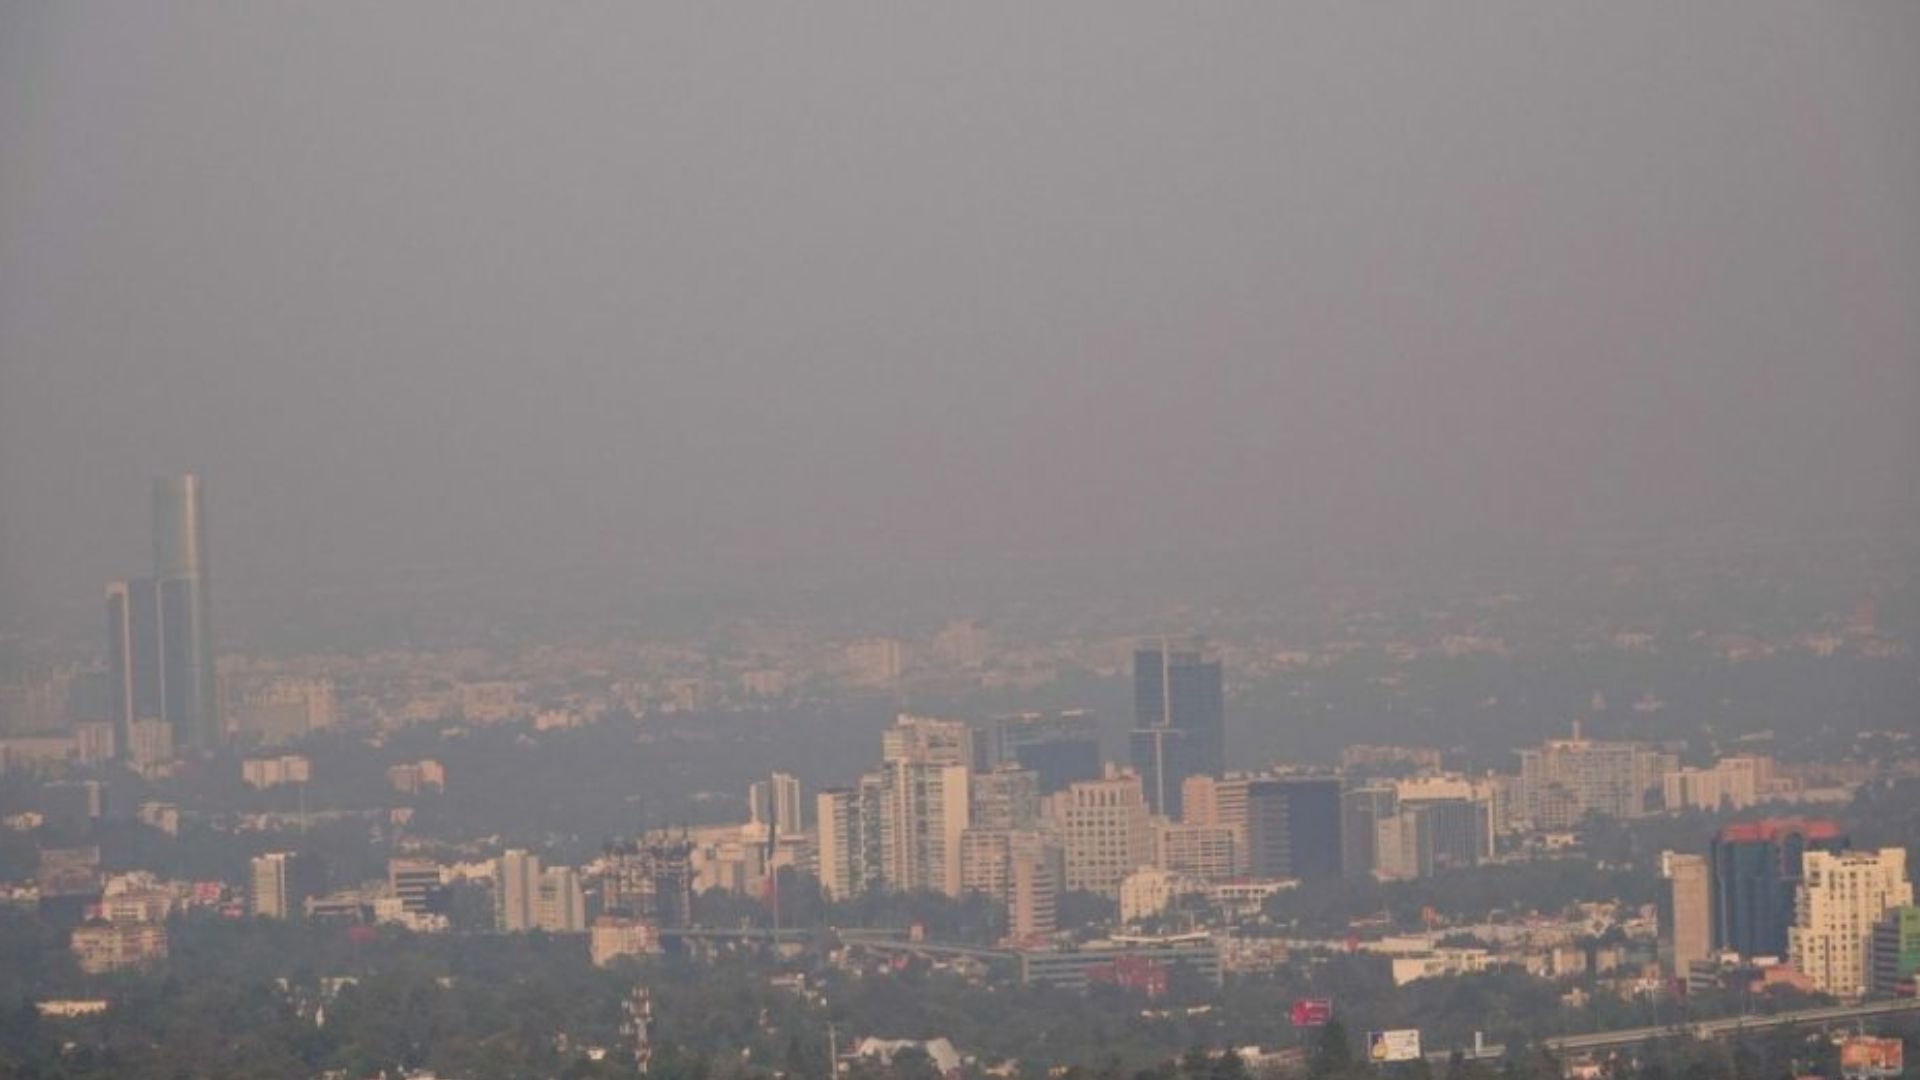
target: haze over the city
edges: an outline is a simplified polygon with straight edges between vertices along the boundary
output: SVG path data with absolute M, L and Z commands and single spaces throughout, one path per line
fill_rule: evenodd
M 1674 4 L 1226 5 L 695 6 L 6 4 L 0 20 L 0 614 L 41 627 L 94 627 L 100 586 L 148 557 L 144 497 L 150 477 L 193 469 L 209 482 L 215 561 L 236 621 L 272 581 L 323 587 L 459 566 L 502 578 L 575 570 L 657 582 L 790 581 L 863 566 L 987 566 L 1011 556 L 1064 564 L 1244 551 L 1280 562 L 1309 549 L 1452 543 L 1538 552 L 1589 534 L 1660 535 L 1697 527 L 1789 531 L 1836 520 L 1911 523 L 1920 450 L 1920 5 L 1723 0 Z

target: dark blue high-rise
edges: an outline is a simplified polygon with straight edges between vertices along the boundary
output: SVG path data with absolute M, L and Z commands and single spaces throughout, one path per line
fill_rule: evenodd
M 1207 659 L 1197 647 L 1176 648 L 1164 642 L 1135 650 L 1134 662 L 1136 725 L 1130 737 L 1130 755 L 1135 770 L 1141 777 L 1151 811 L 1177 819 L 1181 812 L 1181 782 L 1188 776 L 1202 774 L 1218 777 L 1224 774 L 1224 697 L 1220 662 Z

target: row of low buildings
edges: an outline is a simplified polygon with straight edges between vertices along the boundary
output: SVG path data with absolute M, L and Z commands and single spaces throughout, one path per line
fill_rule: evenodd
M 1669 853 L 1662 858 L 1666 883 L 1661 924 L 1663 957 L 1674 978 L 1690 980 L 1732 962 L 1784 968 L 1781 977 L 1803 981 L 1809 989 L 1846 998 L 1910 990 L 1915 973 L 1920 970 L 1920 909 L 1915 909 L 1904 849 L 1856 850 L 1834 822 L 1821 820 L 1772 819 L 1728 825 L 1718 832 L 1707 855 Z

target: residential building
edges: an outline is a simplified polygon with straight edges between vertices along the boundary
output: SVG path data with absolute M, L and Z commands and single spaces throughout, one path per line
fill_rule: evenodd
M 286 920 L 300 917 L 309 898 L 320 894 L 324 887 L 318 863 L 311 856 L 288 852 L 273 852 L 251 859 L 250 896 L 253 914 L 260 917 Z
M 1062 850 L 1037 831 L 969 828 L 961 838 L 963 891 L 987 895 L 1004 906 L 1009 918 L 1007 937 L 1018 942 L 1049 936 L 1056 928 L 1056 903 L 1064 868 Z
M 660 951 L 658 927 L 649 920 L 627 916 L 601 915 L 593 921 L 590 932 L 590 959 L 596 967 L 606 967 L 620 958 L 654 954 Z
M 770 778 L 771 818 L 781 836 L 797 836 L 805 831 L 803 808 L 802 787 L 798 778 L 788 773 L 775 771 Z
M 1661 860 L 1662 876 L 1666 882 L 1660 905 L 1659 949 L 1663 968 L 1670 977 L 1686 980 L 1694 963 L 1708 960 L 1712 953 L 1712 878 L 1709 860 L 1705 856 L 1664 852 Z
M 1057 930 L 1057 904 L 1064 880 L 1064 850 L 1037 834 L 1028 834 L 1034 837 L 1031 847 L 1023 849 L 1022 842 L 1016 840 L 1012 853 L 1010 888 L 1006 901 L 1008 912 L 1008 937 L 1015 942 L 1030 943 L 1052 936 Z
M 1875 927 L 1891 909 L 1913 904 L 1913 890 L 1906 874 L 1906 849 L 1886 847 L 1876 852 L 1810 850 L 1804 853 L 1793 926 L 1788 931 L 1788 961 L 1822 992 L 1850 999 L 1864 995 L 1873 976 L 1870 949 Z
M 70 946 L 83 973 L 94 975 L 144 966 L 165 958 L 168 953 L 168 936 L 165 924 L 152 922 L 102 922 L 85 923 L 72 931 Z
M 893 757 L 882 766 L 881 779 L 882 814 L 879 822 L 883 880 L 889 888 L 900 891 L 935 891 L 958 897 L 962 889 L 960 839 L 968 826 L 970 769 L 964 764 L 936 764 Z
M 234 719 L 235 731 L 267 745 L 289 742 L 315 731 L 324 730 L 334 725 L 337 713 L 337 691 L 332 681 L 325 679 L 275 678 L 250 689 L 242 699 Z
M 869 774 L 857 787 L 822 790 L 816 797 L 817 870 L 823 892 L 829 900 L 845 900 L 882 884 L 882 856 L 880 848 L 880 818 L 883 810 L 882 781 L 878 774 Z
M 1691 809 L 1712 812 L 1747 809 L 1758 801 L 1762 782 L 1761 758 L 1736 757 L 1721 760 L 1708 769 L 1683 768 L 1667 774 L 1663 779 L 1663 804 L 1668 811 Z
M 1672 756 L 1633 743 L 1596 741 L 1582 737 L 1577 720 L 1571 738 L 1549 740 L 1537 748 L 1519 750 L 1523 818 L 1537 830 L 1566 830 L 1578 826 L 1589 814 L 1618 819 L 1637 818 L 1645 814 L 1648 793 L 1662 789 L 1665 775 L 1676 767 Z
M 172 726 L 162 719 L 146 718 L 131 723 L 128 748 L 128 762 L 136 771 L 148 776 L 160 771 L 175 759 L 174 731 Z
M 904 651 L 900 642 L 891 638 L 866 638 L 849 643 L 843 650 L 848 684 L 864 688 L 882 688 L 891 686 L 899 680 L 904 668 Z
M 573 867 L 548 867 L 540 873 L 533 905 L 533 927 L 548 933 L 583 933 L 588 930 L 584 894 L 578 872 Z
M 260 790 L 288 784 L 309 782 L 311 778 L 311 760 L 304 755 L 284 754 L 275 757 L 259 758 L 249 758 L 242 761 L 242 780 L 250 786 Z
M 386 775 L 389 786 L 397 793 L 411 795 L 444 791 L 446 782 L 444 767 L 436 760 L 427 759 L 416 762 L 398 764 L 388 768 Z
M 176 803 L 157 801 L 148 801 L 141 804 L 137 812 L 137 820 L 142 824 L 173 836 L 177 836 L 180 828 L 180 812 Z
M 536 901 L 542 870 L 539 857 L 521 849 L 510 849 L 497 858 L 495 865 L 494 890 L 496 928 L 503 932 L 524 932 L 536 928 Z

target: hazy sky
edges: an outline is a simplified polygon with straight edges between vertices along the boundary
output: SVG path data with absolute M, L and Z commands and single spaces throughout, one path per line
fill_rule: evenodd
M 1653 531 L 1710 520 L 1770 529 L 1816 515 L 1915 510 L 1920 449 L 1920 4 L 1738 0 L 1626 3 L 302 4 L 0 3 L 0 610 L 95 613 L 103 581 L 146 568 L 148 478 L 189 467 L 207 476 L 215 574 L 245 595 L 276 578 L 321 584 L 453 564 L 508 574 L 578 566 L 645 575 L 807 572 L 863 559 L 984 561 L 1010 554 L 1086 558 L 1445 535 L 1548 545 L 1587 529 Z

